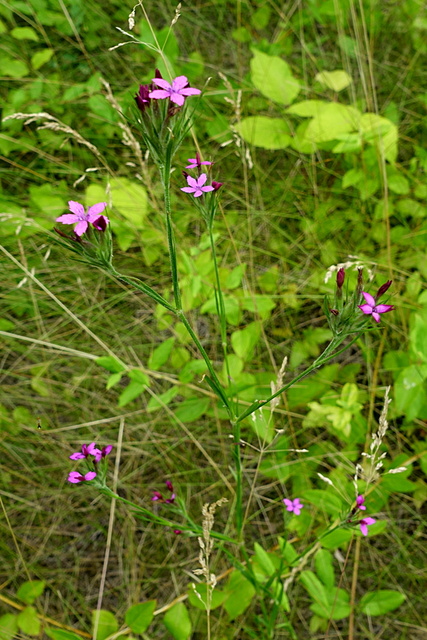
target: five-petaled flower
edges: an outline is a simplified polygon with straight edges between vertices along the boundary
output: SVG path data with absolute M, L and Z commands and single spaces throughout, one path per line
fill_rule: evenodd
M 69 456 L 70 459 L 75 460 L 83 459 L 87 458 L 91 455 L 95 457 L 95 458 L 99 455 L 101 455 L 101 451 L 95 447 L 97 443 L 93 442 L 88 445 L 84 444 L 83 443 L 81 452 L 76 452 Z
M 90 481 L 94 479 L 97 475 L 95 471 L 90 471 L 83 475 L 76 471 L 73 471 L 69 473 L 68 480 L 70 483 L 78 483 L 86 481 Z
M 193 194 L 195 198 L 202 196 L 204 192 L 210 192 L 216 189 L 212 186 L 208 185 L 204 186 L 207 179 L 207 175 L 203 172 L 197 179 L 190 176 L 186 176 L 187 182 L 189 186 L 180 189 L 186 193 Z
M 180 106 L 184 104 L 186 96 L 199 95 L 201 91 L 194 88 L 188 87 L 188 80 L 186 76 L 179 76 L 172 81 L 172 85 L 162 78 L 154 78 L 152 82 L 161 88 L 150 92 L 148 97 L 152 99 L 163 99 L 170 98 L 171 101 Z
M 367 517 L 359 521 L 361 533 L 365 536 L 369 535 L 368 534 L 368 527 L 376 522 L 376 519 L 369 517 Z
M 93 224 L 96 223 L 96 228 L 102 230 L 102 226 L 105 227 L 109 220 L 106 216 L 101 216 L 102 213 L 107 205 L 104 201 L 93 205 L 86 212 L 83 205 L 75 201 L 69 201 L 68 203 L 71 214 L 65 214 L 55 219 L 64 224 L 76 224 L 74 231 L 77 236 L 82 236 L 87 230 L 89 223 Z M 101 222 L 100 218 L 104 219 Z
M 283 501 L 287 508 L 287 511 L 292 512 L 297 516 L 300 515 L 301 509 L 305 506 L 300 502 L 299 498 L 292 500 L 284 498 Z
M 366 506 L 363 505 L 365 499 L 364 496 L 360 495 L 359 494 L 356 498 L 356 505 L 358 509 L 362 510 L 366 510 Z
M 197 151 L 196 154 L 196 158 L 188 159 L 188 163 L 189 161 L 191 163 L 185 167 L 189 169 L 199 168 L 203 165 L 211 166 L 213 163 L 209 161 L 201 161 L 200 155 Z
M 370 294 L 366 292 L 361 292 L 365 299 L 365 304 L 361 305 L 358 305 L 362 312 L 367 315 L 371 315 L 377 323 L 380 322 L 380 314 L 388 312 L 394 310 L 395 307 L 392 305 L 376 304 L 375 298 Z
M 109 455 L 112 450 L 113 446 L 111 445 L 107 445 L 100 450 L 96 450 L 95 459 L 96 462 L 99 462 L 108 455 Z

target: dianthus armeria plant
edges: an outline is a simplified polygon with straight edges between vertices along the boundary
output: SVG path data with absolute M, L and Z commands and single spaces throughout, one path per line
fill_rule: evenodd
M 228 188 L 210 154 L 202 155 L 198 149 L 192 158 L 181 157 L 180 148 L 192 125 L 193 101 L 202 99 L 202 90 L 194 87 L 186 76 L 164 79 L 157 69 L 150 83 L 139 86 L 127 116 L 157 168 L 164 195 L 164 220 L 170 263 L 170 295 L 165 295 L 141 280 L 119 272 L 114 264 L 112 234 L 114 230 L 114 212 L 106 212 L 106 202 L 93 203 L 87 210 L 80 203 L 69 200 L 69 212 L 59 216 L 55 222 L 75 227 L 68 233 L 57 227 L 58 242 L 72 251 L 77 259 L 101 270 L 130 287 L 145 294 L 183 324 L 206 367 L 203 382 L 215 393 L 220 409 L 225 409 L 230 425 L 229 452 L 235 484 L 230 510 L 234 521 L 233 530 L 224 533 L 213 530 L 213 512 L 205 505 L 203 524 L 198 523 L 190 514 L 184 498 L 170 480 L 164 480 L 166 489 L 154 488 L 150 504 L 143 506 L 124 498 L 108 484 L 108 458 L 112 451 L 111 444 L 100 448 L 93 442 L 69 456 L 78 466 L 69 472 L 68 482 L 92 487 L 107 496 L 128 506 L 135 516 L 169 529 L 176 534 L 198 537 L 202 569 L 194 572 L 205 577 L 205 595 L 195 587 L 197 598 L 204 603 L 208 617 L 208 638 L 210 638 L 210 617 L 217 580 L 210 571 L 209 564 L 216 542 L 235 568 L 237 582 L 248 585 L 250 597 L 258 594 L 263 638 L 274 638 L 279 624 L 293 637 L 293 631 L 287 617 L 290 607 L 287 593 L 298 576 L 314 601 L 313 609 L 320 620 L 345 618 L 350 608 L 348 593 L 335 586 L 329 593 L 315 582 L 312 573 L 305 568 L 310 556 L 321 551 L 325 540 L 332 544 L 339 532 L 347 542 L 354 532 L 365 538 L 379 519 L 372 517 L 369 494 L 379 477 L 383 454 L 379 453 L 385 433 L 383 411 L 379 431 L 365 456 L 365 466 L 358 463 L 353 472 L 355 482 L 348 487 L 338 486 L 329 477 L 319 473 L 319 480 L 327 487 L 319 494 L 287 495 L 277 501 L 276 508 L 283 512 L 284 530 L 279 534 L 278 554 L 268 554 L 258 543 L 252 553 L 253 544 L 246 534 L 250 505 L 244 486 L 243 450 L 247 443 L 242 438 L 241 427 L 247 419 L 264 425 L 266 431 L 283 394 L 303 379 L 321 368 L 360 340 L 364 332 L 376 330 L 384 315 L 395 309 L 383 299 L 393 282 L 387 280 L 373 296 L 364 283 L 362 267 L 358 269 L 356 286 L 350 290 L 346 269 L 342 266 L 336 269 L 336 282 L 333 302 L 325 298 L 324 311 L 332 336 L 324 351 L 293 378 L 285 382 L 286 360 L 269 392 L 244 405 L 233 390 L 232 377 L 228 369 L 229 335 L 214 234 L 215 222 L 221 195 Z M 218 366 L 210 357 L 183 308 L 179 277 L 177 245 L 171 201 L 172 175 L 174 189 L 195 206 L 206 226 L 214 268 L 216 309 L 219 319 L 220 342 L 227 375 L 222 383 Z M 314 507 L 334 517 L 319 527 L 315 540 L 298 553 L 285 532 L 287 528 L 298 531 L 298 525 Z M 264 442 L 263 454 L 280 451 L 282 429 L 271 442 Z M 338 509 L 331 496 L 336 492 L 345 506 Z M 289 453 L 306 454 L 309 450 L 289 449 Z M 389 401 L 386 393 L 385 412 Z M 216 506 L 226 502 L 221 499 Z M 209 527 L 206 519 L 210 513 Z

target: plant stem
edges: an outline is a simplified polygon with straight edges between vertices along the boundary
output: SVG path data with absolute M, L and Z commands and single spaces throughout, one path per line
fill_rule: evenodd
M 334 350 L 342 343 L 346 336 L 333 339 L 320 356 L 304 371 L 298 375 L 276 392 L 270 395 L 266 400 L 258 401 L 254 403 L 236 419 L 236 423 L 240 422 L 255 411 L 267 404 L 276 397 L 293 386 L 297 382 L 304 378 L 334 357 L 337 356 L 349 348 L 358 339 L 362 332 L 359 332 L 348 345 L 338 351 Z
M 179 286 L 175 237 L 172 222 L 171 214 L 170 191 L 170 180 L 171 158 L 171 153 L 169 148 L 166 153 L 166 159 L 164 167 L 161 170 L 161 176 L 164 192 L 164 199 L 166 218 L 166 225 L 170 262 L 175 306 L 177 310 L 182 310 L 182 304 Z

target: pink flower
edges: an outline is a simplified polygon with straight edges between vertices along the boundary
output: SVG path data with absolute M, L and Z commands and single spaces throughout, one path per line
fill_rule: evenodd
M 374 297 L 370 294 L 366 292 L 362 292 L 363 297 L 364 296 L 366 303 L 362 305 L 358 305 L 362 312 L 367 315 L 371 315 L 378 324 L 380 321 L 380 314 L 388 312 L 394 310 L 395 306 L 381 304 L 377 305 Z
M 82 204 L 74 201 L 69 201 L 68 203 L 71 214 L 65 214 L 55 219 L 64 224 L 76 224 L 74 231 L 77 236 L 81 236 L 86 232 L 89 222 L 93 224 L 96 220 L 97 225 L 99 225 L 99 221 L 100 215 L 104 210 L 107 205 L 105 202 L 98 203 L 88 208 L 87 213 Z M 109 222 L 108 218 L 105 216 L 101 216 L 105 225 Z
M 85 481 L 89 481 L 93 480 L 96 476 L 96 472 L 92 471 L 87 472 L 85 475 L 83 475 L 76 471 L 74 471 L 69 473 L 68 480 L 71 483 L 79 483 Z
M 211 166 L 213 163 L 209 161 L 201 161 L 200 155 L 197 151 L 196 154 L 196 158 L 190 159 L 189 158 L 188 162 L 192 163 L 185 167 L 188 168 L 192 169 L 196 168 L 200 168 L 202 165 L 206 165 Z
M 364 496 L 360 495 L 358 497 L 357 495 L 356 502 L 357 508 L 361 510 L 366 510 L 366 506 L 363 505 L 365 499 Z
M 166 80 L 159 78 L 155 78 L 151 81 L 162 89 L 158 90 L 154 90 L 149 93 L 148 97 L 152 99 L 163 99 L 168 98 L 177 105 L 182 106 L 185 101 L 185 97 L 193 95 L 199 95 L 201 91 L 194 88 L 188 87 L 188 80 L 186 76 L 179 76 L 172 81 L 170 85 Z
M 112 445 L 108 445 L 104 447 L 103 446 L 102 450 L 96 450 L 96 454 L 94 453 L 96 462 L 99 462 L 108 455 L 109 455 L 112 450 Z
M 292 500 L 287 499 L 283 499 L 283 501 L 287 508 L 287 511 L 292 512 L 297 516 L 300 515 L 301 510 L 304 506 L 305 505 L 301 504 L 299 498 Z
M 361 531 L 364 536 L 368 536 L 368 527 L 376 522 L 376 519 L 369 517 L 367 517 L 359 521 Z
M 88 445 L 82 445 L 82 452 L 76 452 L 72 454 L 69 458 L 73 460 L 86 459 L 92 454 L 96 459 L 98 455 L 101 455 L 101 451 L 95 447 L 97 443 L 93 442 Z
M 216 189 L 212 186 L 203 186 L 207 180 L 207 176 L 204 172 L 196 179 L 190 176 L 186 176 L 188 187 L 181 188 L 181 190 L 187 193 L 191 193 L 196 197 L 200 197 L 205 192 L 210 192 Z
M 171 493 L 171 494 L 170 498 L 166 499 L 163 497 L 162 493 L 158 491 L 154 491 L 153 494 L 152 501 L 158 501 L 158 502 L 171 504 L 175 502 L 176 494 L 172 491 L 174 491 L 172 482 L 168 480 L 165 483 L 167 488 Z

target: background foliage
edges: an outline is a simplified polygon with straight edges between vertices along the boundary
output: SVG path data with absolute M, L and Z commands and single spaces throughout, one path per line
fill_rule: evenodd
M 108 51 L 128 38 L 115 29 L 126 29 L 130 6 L 111 0 L 105 3 L 53 0 L 14 0 L 0 4 L 3 119 L 12 113 L 49 114 L 58 120 L 5 120 L 0 133 L 0 231 L 2 278 L 0 329 L 1 358 L 1 554 L 0 581 L 3 596 L 24 607 L 17 619 L 11 603 L 1 602 L 3 635 L 38 635 L 45 616 L 89 633 L 92 610 L 96 608 L 108 518 L 106 502 L 65 485 L 67 457 L 78 442 L 116 442 L 120 417 L 126 421 L 120 476 L 120 494 L 148 505 L 152 492 L 169 477 L 199 522 L 202 504 L 231 493 L 230 446 L 225 415 L 201 381 L 204 370 L 180 323 L 142 297 L 64 257 L 46 235 L 70 198 L 92 204 L 109 197 L 119 268 L 170 294 L 160 183 L 154 169 L 123 131 L 119 114 L 108 99 L 106 81 L 125 115 L 139 83 L 150 81 L 156 66 L 166 75 L 165 61 L 200 89 L 210 77 L 195 113 L 193 132 L 181 150 L 181 165 L 175 166 L 173 208 L 179 246 L 179 264 L 185 307 L 212 358 L 222 367 L 209 243 L 196 210 L 180 191 L 182 170 L 198 143 L 204 157 L 215 160 L 215 179 L 223 181 L 222 210 L 215 227 L 232 353 L 227 358 L 234 388 L 243 402 L 267 396 L 285 354 L 292 373 L 318 355 L 330 336 L 321 307 L 324 295 L 333 291 L 334 277 L 324 283 L 326 269 L 337 262 L 360 261 L 373 272 L 372 289 L 392 277 L 394 313 L 343 356 L 289 392 L 269 428 L 261 418 L 245 423 L 243 438 L 254 447 L 273 441 L 274 427 L 286 429 L 274 449 L 308 448 L 309 456 L 273 453 L 259 457 L 250 446 L 244 451 L 247 494 L 255 513 L 247 528 L 261 572 L 269 574 L 267 553 L 283 532 L 280 498 L 299 495 L 311 505 L 289 523 L 295 548 L 321 533 L 324 522 L 343 507 L 316 475 L 320 471 L 345 490 L 351 482 L 352 467 L 377 421 L 386 384 L 392 384 L 391 426 L 387 441 L 389 466 L 407 466 L 406 473 L 385 477 L 369 498 L 370 511 L 382 514 L 371 539 L 357 551 L 345 538 L 329 541 L 307 566 L 284 608 L 300 637 L 348 637 L 349 593 L 357 604 L 355 637 L 424 638 L 425 602 L 418 586 L 425 575 L 422 546 L 425 542 L 427 381 L 426 206 L 426 10 L 421 1 L 317 0 L 280 6 L 272 2 L 184 2 L 174 30 L 168 29 L 177 7 L 169 2 L 145 3 L 146 15 L 137 10 L 134 33 L 140 41 Z M 123 623 L 138 635 L 155 610 L 187 592 L 198 553 L 196 540 L 144 525 L 119 508 L 102 608 L 106 610 L 97 639 L 103 640 Z M 261 637 L 251 588 L 234 572 L 219 585 L 215 637 Z M 150 637 L 203 638 L 205 615 L 190 587 L 189 603 L 180 601 L 163 616 L 155 616 Z M 336 584 L 341 611 L 331 623 L 330 592 Z M 226 526 L 227 508 L 218 513 L 217 531 Z M 226 558 L 218 556 L 216 572 L 227 570 Z M 61 628 L 53 640 L 72 640 Z M 351 288 L 356 278 L 350 267 L 346 284 Z M 129 607 L 145 602 L 143 612 Z

